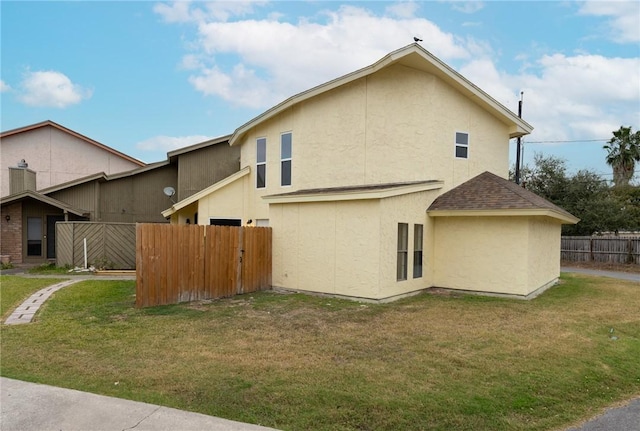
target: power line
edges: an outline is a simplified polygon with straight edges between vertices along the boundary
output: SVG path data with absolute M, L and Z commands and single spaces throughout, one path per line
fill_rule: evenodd
M 536 141 L 527 141 L 525 142 L 530 144 L 534 143 L 536 144 L 545 143 L 566 143 L 587 142 L 606 142 L 610 140 L 608 139 L 584 139 L 580 140 L 558 140 Z

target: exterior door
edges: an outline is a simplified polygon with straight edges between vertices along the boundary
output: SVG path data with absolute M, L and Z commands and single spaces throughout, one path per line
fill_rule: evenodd
M 56 228 L 55 224 L 59 221 L 64 221 L 65 219 L 63 215 L 47 215 L 46 243 L 46 249 L 47 251 L 46 256 L 48 259 L 52 259 L 56 258 Z

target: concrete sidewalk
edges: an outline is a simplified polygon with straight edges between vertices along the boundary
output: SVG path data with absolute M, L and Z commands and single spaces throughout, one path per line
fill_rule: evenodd
M 200 431 L 204 430 L 219 431 L 265 431 L 273 429 L 160 406 L 38 384 L 19 381 L 2 377 L 0 381 L 0 430 L 5 431 L 88 431 L 122 431 L 126 430 L 145 431 Z

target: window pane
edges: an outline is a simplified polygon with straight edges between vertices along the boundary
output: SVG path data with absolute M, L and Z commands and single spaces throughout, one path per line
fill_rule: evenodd
M 465 133 L 456 132 L 456 144 L 464 145 L 468 145 L 468 135 L 469 134 Z
M 292 134 L 290 133 L 286 133 L 281 135 L 281 159 L 288 159 L 292 158 Z
M 398 226 L 398 251 L 406 251 L 408 247 L 408 224 L 406 223 L 399 223 Z
M 266 161 L 266 138 L 261 138 L 257 140 L 257 163 L 262 163 Z
M 423 259 L 423 224 L 414 224 L 414 242 L 413 265 L 413 278 L 418 278 L 422 277 Z
M 460 146 L 456 146 L 456 157 L 459 158 L 467 158 L 468 156 L 468 147 Z
M 282 161 L 281 166 L 281 185 L 284 186 L 290 186 L 291 184 L 291 160 L 286 160 L 288 161 Z
M 408 253 L 407 249 L 408 241 L 408 223 L 398 223 L 398 238 L 397 243 L 398 247 L 397 260 L 397 279 L 398 281 L 407 279 L 407 267 Z
M 27 217 L 27 256 L 42 256 L 42 219 L 39 217 Z
M 257 165 L 256 188 L 264 188 L 266 183 L 266 166 L 265 164 L 264 164 Z

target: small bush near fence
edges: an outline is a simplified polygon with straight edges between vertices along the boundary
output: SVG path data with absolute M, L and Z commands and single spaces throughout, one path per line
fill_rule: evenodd
M 561 248 L 561 259 L 566 261 L 581 262 L 599 262 L 625 264 L 640 264 L 640 237 L 624 237 L 612 236 L 610 237 L 562 237 Z

